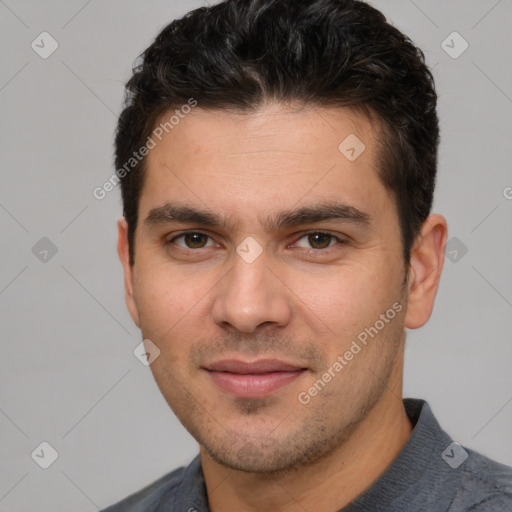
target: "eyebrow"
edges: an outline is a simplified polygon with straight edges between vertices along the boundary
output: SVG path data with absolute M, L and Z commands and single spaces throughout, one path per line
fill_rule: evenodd
M 286 210 L 270 216 L 263 222 L 266 232 L 273 232 L 291 227 L 328 221 L 334 221 L 359 225 L 365 227 L 370 225 L 372 219 L 370 215 L 353 206 L 335 202 L 325 202 L 315 205 L 302 207 L 291 210 Z M 185 205 L 167 203 L 151 210 L 143 222 L 147 227 L 151 227 L 174 222 L 196 224 L 211 228 L 222 228 L 228 231 L 235 231 L 239 223 L 222 216 L 218 215 L 211 211 L 202 210 Z

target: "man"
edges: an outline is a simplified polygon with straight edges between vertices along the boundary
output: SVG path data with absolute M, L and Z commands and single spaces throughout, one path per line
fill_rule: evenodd
M 118 251 L 124 270 L 127 306 L 134 321 L 141 329 L 151 369 L 160 390 L 175 414 L 200 445 L 200 455 L 186 468 L 178 468 L 107 511 L 345 511 L 512 511 L 512 470 L 456 443 L 441 429 L 426 401 L 401 398 L 405 331 L 423 326 L 431 314 L 443 266 L 447 227 L 444 217 L 430 213 L 435 182 L 438 135 L 435 89 L 421 52 L 376 10 L 363 2 L 344 0 L 229 0 L 210 7 L 198 9 L 167 26 L 147 50 L 127 85 L 127 103 L 120 117 L 116 138 L 116 168 L 122 187 L 124 218 L 119 221 Z

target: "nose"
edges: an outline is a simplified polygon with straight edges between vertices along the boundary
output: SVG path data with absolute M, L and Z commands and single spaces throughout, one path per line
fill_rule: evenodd
M 260 327 L 272 325 L 276 327 L 282 327 L 288 324 L 291 317 L 290 302 L 286 288 L 276 276 L 275 270 L 270 270 L 264 251 L 253 263 L 248 263 L 237 254 L 233 255 L 234 260 L 231 269 L 216 289 L 217 293 L 213 305 L 213 318 L 216 324 L 225 329 L 230 329 L 245 333 L 253 333 Z

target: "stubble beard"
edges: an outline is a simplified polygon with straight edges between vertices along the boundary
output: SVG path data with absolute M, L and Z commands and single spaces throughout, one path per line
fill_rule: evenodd
M 367 417 L 383 396 L 392 372 L 391 365 L 384 374 L 374 380 L 372 385 L 364 393 L 364 399 L 357 399 L 357 406 L 350 414 L 350 418 L 338 417 L 338 421 L 333 421 L 332 408 L 343 408 L 343 396 L 338 396 L 336 401 L 334 394 L 324 390 L 325 399 L 302 407 L 312 408 L 307 416 L 296 419 L 300 424 L 294 423 L 296 404 L 292 404 L 291 410 L 283 411 L 281 423 L 270 432 L 262 435 L 253 433 L 247 430 L 229 431 L 213 419 L 206 416 L 200 406 L 187 404 L 187 414 L 180 414 L 179 408 L 169 404 L 183 425 L 216 463 L 232 470 L 256 474 L 262 477 L 271 479 L 301 470 L 308 466 L 313 466 L 331 455 L 350 439 L 357 428 Z M 238 399 L 235 405 L 238 415 L 246 419 L 256 418 L 267 413 L 267 401 L 261 399 Z M 288 428 L 287 434 L 283 436 L 278 435 Z
M 309 404 L 300 406 L 295 394 L 291 394 L 291 404 L 282 403 L 273 397 L 263 398 L 238 398 L 233 401 L 234 414 L 246 421 L 257 420 L 267 414 L 279 415 L 280 419 L 271 431 L 261 434 L 248 428 L 235 431 L 229 429 L 216 419 L 216 411 L 181 386 L 177 388 L 173 384 L 177 380 L 164 365 L 158 377 L 155 373 L 155 379 L 166 401 L 186 429 L 216 463 L 232 470 L 256 474 L 270 479 L 300 470 L 307 466 L 313 466 L 331 455 L 346 443 L 383 397 L 403 348 L 403 320 L 396 318 L 394 326 L 376 343 L 391 344 L 390 348 L 373 347 L 373 357 L 385 355 L 376 374 L 372 369 L 372 356 L 367 361 L 367 366 L 353 369 L 366 374 L 362 376 L 359 386 L 344 386 L 344 393 L 335 388 L 326 388 Z

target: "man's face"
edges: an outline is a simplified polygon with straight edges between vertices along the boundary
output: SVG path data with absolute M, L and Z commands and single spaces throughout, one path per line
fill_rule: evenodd
M 405 274 L 399 225 L 394 198 L 378 179 L 376 133 L 366 118 L 346 109 L 292 109 L 272 103 L 253 115 L 194 109 L 147 156 L 147 174 L 140 201 L 133 270 L 126 268 L 129 309 L 144 338 L 150 340 L 162 351 L 151 367 L 158 386 L 175 414 L 213 459 L 231 468 L 259 472 L 279 471 L 317 460 L 341 443 L 379 402 L 398 399 L 388 389 L 400 390 L 406 292 L 402 286 Z M 200 218 L 175 220 L 171 216 L 184 207 L 200 211 L 219 224 L 203 222 Z M 354 146 L 354 135 L 366 145 L 363 153 L 352 159 L 363 146 Z M 335 218 L 325 218 L 326 204 Z M 350 136 L 348 148 L 339 144 Z

